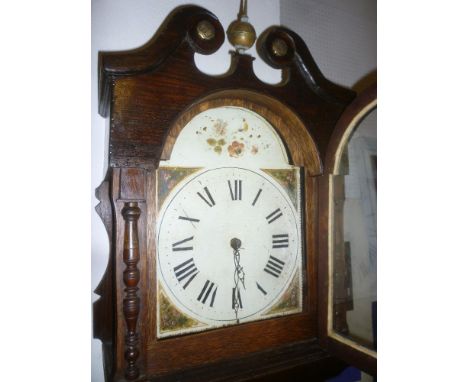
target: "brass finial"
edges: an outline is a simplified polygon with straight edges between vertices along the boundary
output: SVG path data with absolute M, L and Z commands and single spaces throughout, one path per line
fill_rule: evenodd
M 286 55 L 288 51 L 288 47 L 285 41 L 281 39 L 277 38 L 273 41 L 272 46 L 272 51 L 274 55 L 278 57 L 282 57 Z
M 254 45 L 256 38 L 256 34 L 255 30 L 252 25 L 248 22 L 247 9 L 247 0 L 241 0 L 240 4 L 240 8 L 237 20 L 233 21 L 229 26 L 227 32 L 227 36 L 230 43 L 235 47 L 236 51 L 240 53 L 244 53 L 248 49 Z
M 197 33 L 199 37 L 203 40 L 210 40 L 214 38 L 215 36 L 215 29 L 211 23 L 205 20 L 201 20 L 197 25 Z

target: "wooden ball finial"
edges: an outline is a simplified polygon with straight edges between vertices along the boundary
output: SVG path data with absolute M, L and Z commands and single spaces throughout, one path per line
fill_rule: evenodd
M 227 35 L 229 42 L 233 45 L 237 52 L 244 53 L 248 49 L 254 45 L 256 38 L 256 33 L 254 27 L 248 22 L 247 9 L 247 0 L 241 0 L 240 6 L 240 10 L 238 15 L 238 19 L 232 22 L 229 26 L 227 31 Z

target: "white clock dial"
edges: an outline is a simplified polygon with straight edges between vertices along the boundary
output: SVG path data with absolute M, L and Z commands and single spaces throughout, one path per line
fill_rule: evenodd
M 179 309 L 205 323 L 219 325 L 256 319 L 278 299 L 289 284 L 301 260 L 301 238 L 299 217 L 287 195 L 272 178 L 251 170 L 233 167 L 224 167 L 205 171 L 177 187 L 166 202 L 161 212 L 158 228 L 158 272 L 166 289 Z

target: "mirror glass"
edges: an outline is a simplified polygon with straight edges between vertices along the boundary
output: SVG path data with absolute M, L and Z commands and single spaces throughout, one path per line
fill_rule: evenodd
M 335 333 L 369 349 L 377 350 L 377 335 L 376 331 L 377 315 L 377 171 L 377 109 L 374 108 L 362 118 L 343 144 L 332 181 L 332 222 L 333 241 L 331 246 L 332 272 L 333 329 Z

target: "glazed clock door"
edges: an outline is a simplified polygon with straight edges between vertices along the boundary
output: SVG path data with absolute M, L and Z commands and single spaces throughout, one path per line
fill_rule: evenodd
M 303 263 L 302 238 L 301 168 L 289 165 L 286 151 L 280 138 L 269 122 L 246 108 L 223 106 L 204 111 L 192 118 L 182 130 L 177 139 L 170 160 L 160 164 L 157 189 L 161 197 L 156 232 L 157 249 L 158 311 L 157 334 L 159 338 L 169 337 L 302 312 L 302 275 Z
M 328 234 L 322 238 L 321 249 L 321 275 L 322 298 L 321 311 L 322 339 L 329 351 L 365 371 L 376 375 L 377 341 L 377 213 L 376 209 L 377 191 L 377 110 L 376 89 L 374 85 L 357 97 L 344 113 L 334 131 L 326 161 L 326 174 L 321 185 L 322 210 L 321 214 L 322 230 Z

